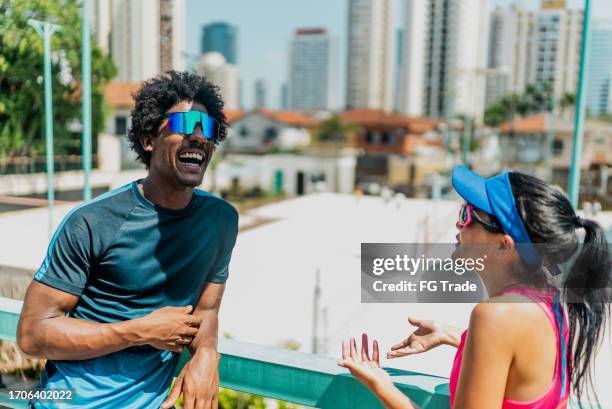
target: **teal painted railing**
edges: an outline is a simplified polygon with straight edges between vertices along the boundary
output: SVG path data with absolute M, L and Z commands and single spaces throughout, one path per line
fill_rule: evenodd
M 220 339 L 218 347 L 221 357 L 219 368 L 221 386 L 243 392 L 251 393 L 304 405 L 325 409 L 369 409 L 382 407 L 372 394 L 349 374 L 347 370 L 336 366 L 337 360 L 299 352 L 224 339 Z M 444 378 L 396 369 L 388 369 L 396 385 L 420 407 L 426 409 L 449 408 L 448 380 Z M 22 302 L 0 297 L 0 339 L 4 340 L 15 341 L 17 324 Z M 25 408 L 25 402 L 10 401 L 7 396 L 0 394 L 0 404 L 13 408 Z M 186 352 L 182 357 L 177 373 L 190 358 Z

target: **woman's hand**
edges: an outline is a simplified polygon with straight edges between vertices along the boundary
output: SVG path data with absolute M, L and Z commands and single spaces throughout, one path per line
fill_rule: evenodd
M 391 347 L 391 351 L 386 354 L 388 359 L 425 352 L 443 344 L 458 347 L 460 340 L 460 330 L 456 328 L 429 320 L 422 320 L 411 317 L 408 318 L 409 323 L 417 328 L 410 336 L 403 341 Z
M 393 383 L 389 374 L 380 367 L 378 342 L 375 340 L 373 344 L 372 359 L 369 355 L 367 334 L 362 334 L 362 341 L 361 354 L 357 354 L 357 346 L 354 338 L 342 342 L 342 355 L 343 359 L 337 365 L 347 368 L 353 376 L 370 389 L 387 409 L 418 409 Z
M 348 341 L 343 341 L 342 346 L 342 361 L 338 362 L 339 366 L 349 369 L 350 373 L 368 388 L 373 389 L 382 384 L 392 384 L 391 378 L 387 372 L 380 367 L 378 342 L 375 340 L 373 344 L 372 358 L 370 358 L 367 334 L 363 334 L 362 339 L 361 354 L 358 355 L 356 341 L 353 337 Z

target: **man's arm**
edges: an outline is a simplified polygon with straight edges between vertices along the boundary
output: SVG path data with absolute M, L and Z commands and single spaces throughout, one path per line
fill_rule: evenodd
M 133 346 L 150 344 L 159 349 L 166 349 L 178 352 L 182 351 L 183 346 L 189 344 L 197 333 L 201 317 L 188 315 L 192 307 L 165 307 L 141 318 L 121 322 L 102 324 L 64 316 L 77 305 L 79 297 L 33 280 L 27 290 L 17 330 L 17 342 L 21 350 L 28 355 L 55 360 L 82 360 L 103 356 Z
M 218 330 L 218 315 L 225 288 L 225 284 L 210 283 L 207 283 L 193 314 L 202 318 L 200 330 L 189 346 L 189 351 L 194 355 L 201 349 L 211 349 L 216 352 L 217 348 Z
M 219 357 L 217 350 L 218 326 L 218 313 L 226 284 L 220 284 L 208 282 L 193 314 L 202 318 L 200 329 L 189 348 L 193 356 L 180 373 L 175 382 L 171 392 L 163 403 L 162 408 L 170 408 L 178 398 L 183 391 L 184 408 L 209 407 L 216 408 L 219 383 L 218 367 Z

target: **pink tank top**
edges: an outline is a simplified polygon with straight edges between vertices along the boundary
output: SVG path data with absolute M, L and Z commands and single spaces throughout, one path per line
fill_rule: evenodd
M 563 310 L 560 306 L 558 292 L 548 292 L 531 288 L 513 288 L 506 291 L 523 295 L 538 303 L 549 319 L 555 331 L 557 350 L 554 377 L 548 391 L 536 399 L 529 401 L 517 401 L 504 398 L 501 409 L 566 409 L 569 396 L 569 370 L 566 359 L 569 335 L 568 330 L 567 319 Z M 449 384 L 451 408 L 453 409 L 463 352 L 467 335 L 467 330 L 462 333 L 460 344 L 456 353 L 450 376 Z

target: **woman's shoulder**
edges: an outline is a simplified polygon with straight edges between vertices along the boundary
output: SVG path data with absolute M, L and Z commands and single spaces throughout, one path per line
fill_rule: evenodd
M 470 331 L 475 329 L 496 330 L 501 330 L 500 333 L 506 334 L 513 334 L 519 336 L 541 326 L 546 323 L 547 318 L 538 304 L 526 296 L 516 293 L 508 293 L 494 297 L 476 305 L 471 314 L 470 321 Z

